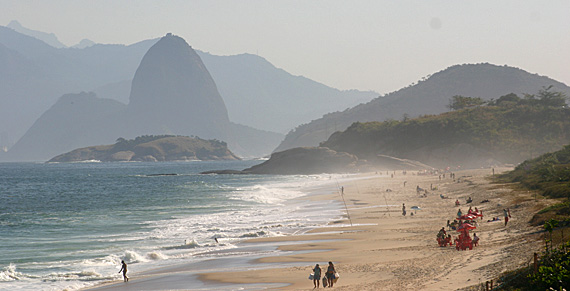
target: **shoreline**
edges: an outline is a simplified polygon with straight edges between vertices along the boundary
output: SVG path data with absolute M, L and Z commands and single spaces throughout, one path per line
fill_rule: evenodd
M 341 290 L 394 290 L 409 289 L 436 290 L 467 290 L 488 280 L 494 280 L 504 271 L 515 269 L 532 257 L 532 252 L 541 250 L 542 246 L 536 227 L 528 226 L 528 220 L 548 200 L 534 201 L 527 192 L 519 193 L 499 184 L 491 184 L 486 177 L 490 176 L 491 169 L 456 171 L 456 182 L 448 177 L 440 180 L 437 176 L 429 175 L 421 176 L 411 172 L 404 176 L 400 170 L 392 179 L 390 175 L 369 173 L 348 179 L 337 185 L 344 187 L 344 197 L 354 226 L 350 226 L 341 197 L 335 191 L 296 198 L 314 201 L 335 200 L 341 204 L 342 218 L 331 221 L 328 225 L 306 231 L 301 230 L 286 236 L 252 238 L 240 242 L 238 248 L 274 248 L 274 250 L 256 255 L 238 258 L 241 262 L 229 262 L 220 257 L 217 262 L 231 266 L 226 268 L 206 268 L 202 265 L 183 264 L 137 278 L 127 284 L 115 281 L 81 290 L 133 290 L 136 281 L 147 289 L 158 290 L 178 289 L 183 290 L 254 290 L 274 289 L 285 290 L 313 290 L 313 284 L 307 277 L 316 263 L 326 268 L 326 262 L 332 261 L 341 277 L 333 288 Z M 456 251 L 454 247 L 438 247 L 435 236 L 448 219 L 453 219 L 457 210 L 455 199 L 460 199 L 462 211 L 466 213 L 465 199 L 470 196 L 474 199 L 473 206 L 483 210 L 484 217 L 476 231 L 481 239 L 479 246 L 470 251 Z M 503 207 L 510 207 L 513 217 L 506 228 L 502 222 L 486 222 L 492 217 L 501 215 Z M 424 199 L 416 193 L 416 186 L 426 189 L 435 188 Z M 408 210 L 407 216 L 402 216 L 400 203 L 405 203 Z M 411 210 L 414 205 L 419 206 L 421 210 Z M 445 195 L 450 199 L 441 199 L 439 194 Z M 496 173 L 508 170 L 496 168 Z M 486 203 L 479 203 L 484 200 L 491 200 Z
M 236 248 L 200 252 L 193 255 L 197 260 L 189 262 L 180 262 L 134 273 L 129 273 L 130 281 L 126 284 L 120 280 L 99 282 L 94 285 L 81 288 L 78 290 L 134 290 L 138 288 L 150 290 L 235 290 L 235 283 L 229 284 L 215 281 L 198 279 L 200 273 L 205 271 L 220 272 L 226 272 L 240 268 L 248 269 L 271 268 L 279 267 L 279 265 L 271 263 L 258 265 L 255 261 L 269 255 L 274 254 L 284 255 L 291 252 L 278 250 L 278 247 L 285 243 L 271 242 L 257 242 L 249 243 L 257 238 L 244 238 L 236 244 Z M 318 197 L 334 195 L 329 193 L 335 191 L 338 181 L 349 181 L 355 178 L 353 174 L 332 179 L 322 185 L 300 186 L 305 195 L 290 200 L 286 205 L 300 205 L 296 211 L 303 213 L 308 210 L 302 208 L 302 203 L 323 201 Z M 330 203 L 322 205 L 321 210 L 333 213 L 328 221 L 334 221 L 336 217 L 341 217 L 343 213 L 337 200 L 329 199 Z M 286 285 L 282 283 L 269 284 L 257 283 L 246 283 L 239 286 L 240 290 L 257 290 Z M 315 227 L 300 226 L 285 234 L 286 237 L 293 236 L 303 236 Z M 295 251 L 295 253 L 302 253 L 305 251 Z M 301 242 L 292 242 L 293 245 Z

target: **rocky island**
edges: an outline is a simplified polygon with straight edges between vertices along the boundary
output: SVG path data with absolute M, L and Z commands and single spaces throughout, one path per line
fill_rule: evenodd
M 240 158 L 233 154 L 228 148 L 226 142 L 215 140 L 206 140 L 195 137 L 164 135 L 156 136 L 147 135 L 149 136 L 140 136 L 132 140 L 127 140 L 123 138 L 119 138 L 115 144 L 94 146 L 76 149 L 67 153 L 59 155 L 49 160 L 48 162 L 77 162 L 93 160 L 105 162 L 148 161 L 154 162 L 167 161 L 215 160 L 239 160 Z

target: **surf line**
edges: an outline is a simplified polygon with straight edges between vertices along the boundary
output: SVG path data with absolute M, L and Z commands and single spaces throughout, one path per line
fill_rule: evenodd
M 342 191 L 337 179 L 336 183 L 337 185 L 337 190 L 342 198 L 346 211 L 351 227 L 353 226 L 348 209 L 346 203 L 344 196 L 344 191 Z

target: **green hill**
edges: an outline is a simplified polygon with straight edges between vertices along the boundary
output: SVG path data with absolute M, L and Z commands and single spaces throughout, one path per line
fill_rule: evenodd
M 327 114 L 320 118 L 299 126 L 289 133 L 275 151 L 280 151 L 291 148 L 303 146 L 316 146 L 321 142 L 329 138 L 332 133 L 345 129 L 355 122 L 386 121 L 392 119 L 398 120 L 406 116 L 414 118 L 424 115 L 433 115 L 449 111 L 448 104 L 448 99 L 455 95 L 479 97 L 486 101 L 511 93 L 521 96 L 526 93 L 536 92 L 539 88 L 550 86 L 555 90 L 570 95 L 570 87 L 548 77 L 530 73 L 518 68 L 483 63 L 481 64 L 473 64 L 455 65 L 427 77 L 399 90 L 374 99 L 367 103 L 361 104 L 341 112 L 334 112 Z
M 564 104 L 565 94 L 549 91 L 550 87 L 540 91 L 537 96 L 529 95 L 521 98 L 514 94 L 505 95 L 482 106 L 475 106 L 437 115 L 424 116 L 414 119 L 405 119 L 401 121 L 370 122 L 364 123 L 356 122 L 343 132 L 337 132 L 320 145 L 338 151 L 342 151 L 354 154 L 360 158 L 371 159 L 380 154 L 419 161 L 434 167 L 460 166 L 466 168 L 491 166 L 503 164 L 516 164 L 544 153 L 560 149 L 564 145 L 570 143 L 570 109 Z M 450 104 L 450 107 L 461 107 L 456 104 Z M 480 101 L 479 97 L 472 100 Z
M 229 151 L 226 143 L 216 140 L 205 140 L 195 137 L 196 138 L 181 136 L 161 135 L 159 136 L 141 136 L 131 140 L 119 138 L 115 144 L 95 146 L 77 149 L 67 153 L 52 158 L 47 162 L 74 162 L 96 160 L 105 162 L 122 161 L 169 161 L 192 160 L 238 160 L 239 158 Z

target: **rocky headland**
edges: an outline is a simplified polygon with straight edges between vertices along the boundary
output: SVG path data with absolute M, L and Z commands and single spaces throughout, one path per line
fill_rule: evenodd
M 206 171 L 202 174 L 266 174 L 289 175 L 303 175 L 327 173 L 352 173 L 377 170 L 398 169 L 429 169 L 430 167 L 415 161 L 400 159 L 388 156 L 379 156 L 371 160 L 366 160 L 360 159 L 355 155 L 344 152 L 338 152 L 329 148 L 323 147 L 299 147 L 271 154 L 270 159 L 260 164 L 241 171 L 231 170 Z

